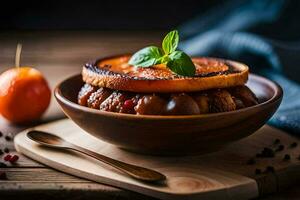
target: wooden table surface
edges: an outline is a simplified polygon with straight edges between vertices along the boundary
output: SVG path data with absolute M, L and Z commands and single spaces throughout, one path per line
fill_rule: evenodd
M 159 44 L 162 36 L 162 32 L 118 32 L 76 31 L 32 32 L 0 32 L 0 72 L 14 65 L 14 57 L 16 45 L 20 41 L 23 45 L 23 49 L 21 63 L 24 66 L 33 66 L 43 72 L 47 79 L 52 89 L 58 82 L 71 75 L 79 73 L 82 65 L 86 62 L 102 56 L 131 52 L 150 44 Z M 29 199 L 40 198 L 42 194 L 44 199 L 105 199 L 154 199 L 136 193 L 124 190 L 78 178 L 59 172 L 36 162 L 19 154 L 20 158 L 16 165 L 9 165 L 5 168 L 0 168 L 0 171 L 6 172 L 8 180 L 0 180 L 0 197 L 7 199 L 17 199 L 15 198 Z M 51 121 L 65 117 L 52 97 L 51 104 L 41 121 L 21 126 L 17 126 L 9 123 L 0 117 L 0 129 L 3 134 L 13 136 L 20 131 L 29 127 L 42 123 Z M 296 186 L 283 192 L 262 198 L 266 200 L 273 199 L 300 199 L 300 186 Z M 12 154 L 16 154 L 12 141 L 8 141 L 2 136 L 0 139 L 0 149 L 8 148 Z M 2 154 L 1 161 L 4 159 Z

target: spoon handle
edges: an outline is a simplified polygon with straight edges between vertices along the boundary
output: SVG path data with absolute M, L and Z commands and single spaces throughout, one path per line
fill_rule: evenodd
M 72 149 L 89 156 L 94 158 L 107 164 L 123 172 L 136 179 L 143 181 L 149 182 L 153 182 L 162 181 L 166 179 L 166 176 L 156 171 L 138 166 L 130 164 L 120 161 L 113 159 L 97 153 L 81 147 L 77 146 L 76 146 L 72 148 Z

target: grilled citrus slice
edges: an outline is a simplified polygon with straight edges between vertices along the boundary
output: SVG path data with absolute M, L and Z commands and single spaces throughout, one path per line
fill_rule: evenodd
M 95 86 L 109 88 L 111 89 L 135 92 L 158 92 L 162 93 L 177 92 L 190 92 L 199 91 L 217 88 L 225 88 L 246 84 L 248 77 L 248 67 L 244 64 L 232 61 L 213 58 L 201 57 L 192 58 L 196 68 L 196 72 L 195 76 L 191 77 L 182 76 L 175 74 L 164 65 L 161 64 L 146 68 L 140 67 L 135 67 L 128 64 L 128 61 L 132 55 L 121 55 L 123 56 L 118 56 L 101 59 L 92 64 L 88 63 L 83 67 L 82 74 L 84 82 Z

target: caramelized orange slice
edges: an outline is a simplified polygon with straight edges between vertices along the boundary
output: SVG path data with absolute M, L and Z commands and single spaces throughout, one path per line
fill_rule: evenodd
M 223 88 L 243 85 L 247 82 L 248 76 L 248 67 L 244 64 L 232 61 L 213 58 L 199 57 L 192 59 L 196 68 L 196 74 L 192 77 L 186 77 L 175 74 L 164 65 L 158 65 L 145 68 L 132 66 L 127 63 L 131 56 L 132 55 L 122 55 L 98 60 L 95 64 L 86 64 L 83 68 L 82 73 L 83 79 L 85 82 L 94 86 L 110 88 L 110 89 L 137 92 L 159 92 L 163 93 L 176 92 L 191 92 L 217 88 Z

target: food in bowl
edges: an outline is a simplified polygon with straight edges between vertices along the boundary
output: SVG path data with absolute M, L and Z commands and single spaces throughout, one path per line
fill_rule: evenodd
M 185 155 L 196 154 L 214 151 L 232 142 L 250 135 L 263 126 L 274 113 L 280 104 L 282 97 L 282 90 L 279 85 L 265 78 L 250 73 L 248 83 L 248 66 L 233 61 L 211 58 L 196 57 L 192 59 L 183 52 L 176 50 L 178 39 L 176 32 L 172 32 L 165 37 L 162 48 L 150 46 L 143 49 L 132 55 L 123 55 L 100 59 L 94 63 L 86 64 L 83 68 L 82 73 L 66 79 L 57 86 L 54 93 L 56 99 L 68 117 L 89 134 L 118 147 L 139 153 L 143 153 L 155 155 Z M 216 114 L 200 114 L 212 112 Z
M 198 154 L 216 150 L 232 142 L 248 136 L 253 133 L 261 127 L 268 121 L 280 104 L 282 97 L 282 91 L 279 85 L 267 79 L 257 75 L 249 74 L 249 80 L 246 85 L 256 94 L 259 99 L 259 104 L 242 109 L 230 112 L 224 112 L 213 114 L 187 115 L 167 116 L 169 115 L 148 115 L 126 114 L 102 111 L 78 105 L 78 92 L 85 83 L 81 80 L 83 75 L 79 74 L 68 78 L 56 86 L 54 93 L 56 99 L 66 115 L 80 127 L 88 133 L 104 141 L 125 149 L 139 153 L 144 153 L 156 155 L 183 155 Z
M 166 36 L 163 42 L 162 49 L 153 46 L 145 48 L 133 55 L 124 55 L 101 59 L 98 60 L 94 63 L 88 63 L 83 67 L 82 74 L 83 80 L 85 84 L 78 93 L 78 104 L 103 111 L 132 114 L 145 115 L 192 115 L 232 111 L 258 104 L 258 100 L 254 93 L 245 85 L 248 79 L 248 66 L 237 62 L 220 59 L 203 57 L 194 58 L 190 58 L 183 52 L 176 50 L 178 39 L 178 33 L 173 31 Z M 174 45 L 167 45 L 168 42 Z
M 195 77 L 181 77 L 177 75 L 173 75 L 171 71 L 166 68 L 139 68 L 138 69 L 128 64 L 131 55 L 122 56 L 100 60 L 94 64 L 88 64 L 84 66 L 82 73 L 85 84 L 81 89 L 78 95 L 78 104 L 100 110 L 113 112 L 134 114 L 157 115 L 187 115 L 222 112 L 231 111 L 258 104 L 258 101 L 255 95 L 248 87 L 244 85 L 247 80 L 248 74 L 248 68 L 237 63 L 229 62 L 211 58 L 197 58 L 193 59 L 197 71 Z M 146 85 L 145 91 L 140 85 Z M 157 73 L 161 75 L 148 75 Z M 176 87 L 176 82 L 178 82 L 179 87 Z

